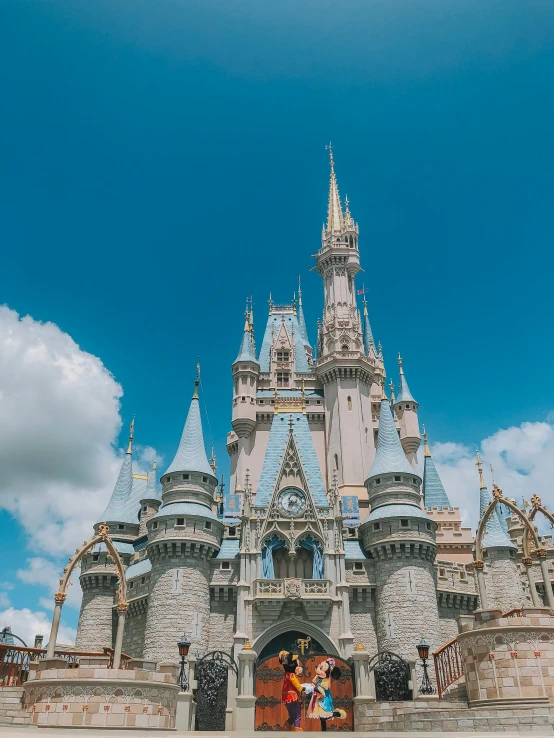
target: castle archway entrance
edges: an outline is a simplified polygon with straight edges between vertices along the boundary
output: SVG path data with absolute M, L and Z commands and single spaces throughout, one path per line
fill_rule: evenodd
M 329 658 L 333 658 L 337 679 L 329 679 L 329 689 L 332 700 L 332 708 L 336 713 L 340 712 L 342 716 L 335 715 L 332 719 L 325 721 L 329 731 L 353 731 L 353 677 L 351 665 L 333 651 L 329 652 L 316 637 L 299 630 L 288 630 L 277 634 L 262 647 L 256 669 L 256 706 L 255 727 L 256 731 L 279 731 L 288 729 L 286 724 L 290 714 L 282 700 L 282 694 L 285 671 L 279 660 L 279 652 L 288 651 L 298 655 L 298 662 L 303 672 L 297 674 L 300 683 L 312 686 L 317 678 L 316 668 Z M 307 689 L 301 697 L 300 724 L 303 731 L 319 731 L 321 727 L 321 720 L 307 717 L 313 712 L 312 695 Z

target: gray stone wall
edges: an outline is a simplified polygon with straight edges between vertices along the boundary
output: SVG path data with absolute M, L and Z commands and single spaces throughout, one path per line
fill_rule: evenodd
M 152 569 L 150 577 L 150 596 L 144 640 L 144 658 L 160 662 L 175 661 L 178 640 L 185 633 L 192 640 L 191 652 L 205 653 L 208 649 L 210 609 L 209 588 L 210 564 L 204 556 L 182 555 L 180 547 L 168 543 L 164 553 L 162 549 L 152 552 Z
M 354 647 L 360 642 L 372 656 L 378 651 L 377 642 L 374 603 L 369 591 L 365 591 L 358 597 L 354 597 L 350 602 L 350 623 L 351 629 L 354 639 Z
M 113 620 L 112 607 L 113 609 L 116 578 L 113 574 L 96 574 L 89 572 L 80 576 L 80 581 L 83 593 L 75 646 L 77 650 L 102 650 L 104 646 L 112 647 L 114 635 L 112 626 Z
M 489 607 L 499 609 L 504 612 L 523 605 L 526 601 L 521 579 L 515 557 L 510 556 L 510 551 L 506 549 L 489 549 L 486 560 L 487 575 L 486 580 L 487 594 L 489 598 Z
M 390 650 L 408 659 L 414 659 L 417 653 L 416 645 L 422 637 L 428 640 L 432 651 L 442 644 L 441 638 L 433 563 L 425 559 L 398 557 L 394 556 L 378 562 L 376 567 L 377 587 L 377 637 L 380 650 Z
M 141 598 L 130 603 L 126 619 L 122 652 L 135 658 L 142 658 L 143 654 L 146 627 L 148 602 L 147 598 Z
M 233 650 L 233 640 L 236 629 L 236 603 L 232 596 L 227 601 L 219 599 L 218 601 L 212 599 L 211 604 L 211 609 L 209 621 L 209 642 L 208 651 L 221 650 L 231 654 Z

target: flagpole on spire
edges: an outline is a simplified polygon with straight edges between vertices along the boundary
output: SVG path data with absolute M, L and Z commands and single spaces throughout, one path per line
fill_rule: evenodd
M 135 416 L 134 414 L 131 422 L 130 425 L 130 432 L 127 452 L 125 452 L 129 455 L 132 455 L 132 446 L 134 438 L 134 432 Z

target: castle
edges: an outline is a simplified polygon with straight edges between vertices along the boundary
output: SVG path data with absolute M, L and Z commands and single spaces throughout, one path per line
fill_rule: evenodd
M 488 521 L 483 541 L 483 567 L 476 572 L 472 530 L 463 526 L 459 509 L 452 506 L 433 462 L 425 433 L 422 469 L 417 456 L 421 441 L 419 405 L 409 388 L 400 356 L 397 394 L 392 380 L 387 387 L 383 354 L 372 333 L 365 294 L 361 313 L 357 304 L 356 276 L 360 270 L 359 230 L 346 201 L 342 207 L 331 150 L 328 212 L 315 265 L 323 284 L 323 308 L 314 348 L 304 319 L 301 288 L 290 305 L 271 303 L 262 341 L 255 346 L 252 309 L 247 309 L 239 350 L 233 365 L 232 429 L 227 440 L 232 474 L 225 494 L 219 493 L 214 461 L 205 454 L 197 381 L 175 457 L 158 481 L 156 467 L 146 476 L 132 473 L 132 434 L 112 496 L 95 529 L 105 522 L 125 568 L 129 606 L 122 649 L 127 655 L 160 663 L 176 661 L 176 643 L 184 632 L 192 641 L 191 652 L 202 654 L 216 649 L 236 654 L 249 642 L 259 656 L 277 652 L 296 633 L 310 638 L 326 652 L 349 658 L 360 641 L 370 654 L 386 651 L 414 660 L 416 644 L 424 637 L 434 650 L 458 634 L 457 619 L 481 608 L 477 573 L 486 579 L 489 608 L 505 612 L 528 604 L 543 605 L 529 589 L 522 547 L 524 527 L 497 507 Z M 91 652 L 113 644 L 117 619 L 115 604 L 118 574 L 104 543 L 98 545 L 83 558 L 80 579 L 83 595 L 75 648 Z M 482 514 L 492 500 L 478 462 L 480 485 L 467 494 L 480 494 Z M 541 597 L 548 603 L 544 569 L 533 563 L 532 573 Z M 547 539 L 548 565 L 552 570 L 553 541 Z

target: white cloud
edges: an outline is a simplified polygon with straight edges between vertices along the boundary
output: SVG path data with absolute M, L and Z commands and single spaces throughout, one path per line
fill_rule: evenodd
M 10 626 L 13 633 L 14 633 L 25 641 L 28 646 L 33 646 L 35 635 L 42 634 L 44 637 L 44 644 L 46 645 L 50 631 L 51 621 L 51 616 L 41 611 L 33 611 L 27 608 L 19 609 L 9 608 L 0 611 L 0 628 L 6 626 Z M 75 629 L 65 626 L 62 621 L 60 627 L 57 642 L 65 644 L 74 644 L 76 633 Z
M 525 422 L 518 426 L 500 430 L 482 441 L 479 448 L 483 463 L 487 485 L 492 490 L 492 480 L 488 466 L 493 465 L 495 479 L 507 498 L 514 498 L 521 508 L 523 498 L 528 500 L 536 492 L 550 508 L 554 508 L 554 496 L 552 490 L 552 472 L 554 464 L 554 426 L 547 422 Z M 475 449 L 461 444 L 448 442 L 434 444 L 431 449 L 433 458 L 452 504 L 460 508 L 464 521 L 475 528 L 479 515 L 479 480 L 476 466 Z
M 6 592 L 2 591 L 0 591 L 0 608 L 7 608 L 11 605 L 9 597 Z
M 17 578 L 24 583 L 46 588 L 51 591 L 52 595 L 58 589 L 59 579 L 61 574 L 60 569 L 57 563 L 41 557 L 34 557 L 27 559 L 27 568 L 17 570 Z M 70 581 L 70 585 L 67 591 L 66 605 L 79 609 L 81 604 L 82 594 L 78 579 L 79 575 L 78 567 L 73 573 Z M 41 606 L 49 609 L 53 609 L 53 598 L 40 597 L 39 602 Z
M 0 505 L 12 513 L 28 533 L 30 548 L 64 558 L 92 534 L 92 525 L 107 504 L 121 463 L 121 452 L 114 446 L 121 428 L 120 407 L 122 388 L 98 358 L 80 349 L 73 339 L 52 323 L 40 323 L 28 316 L 22 318 L 14 311 L 0 306 L 0 469 Z M 155 449 L 144 447 L 138 464 L 156 457 Z

